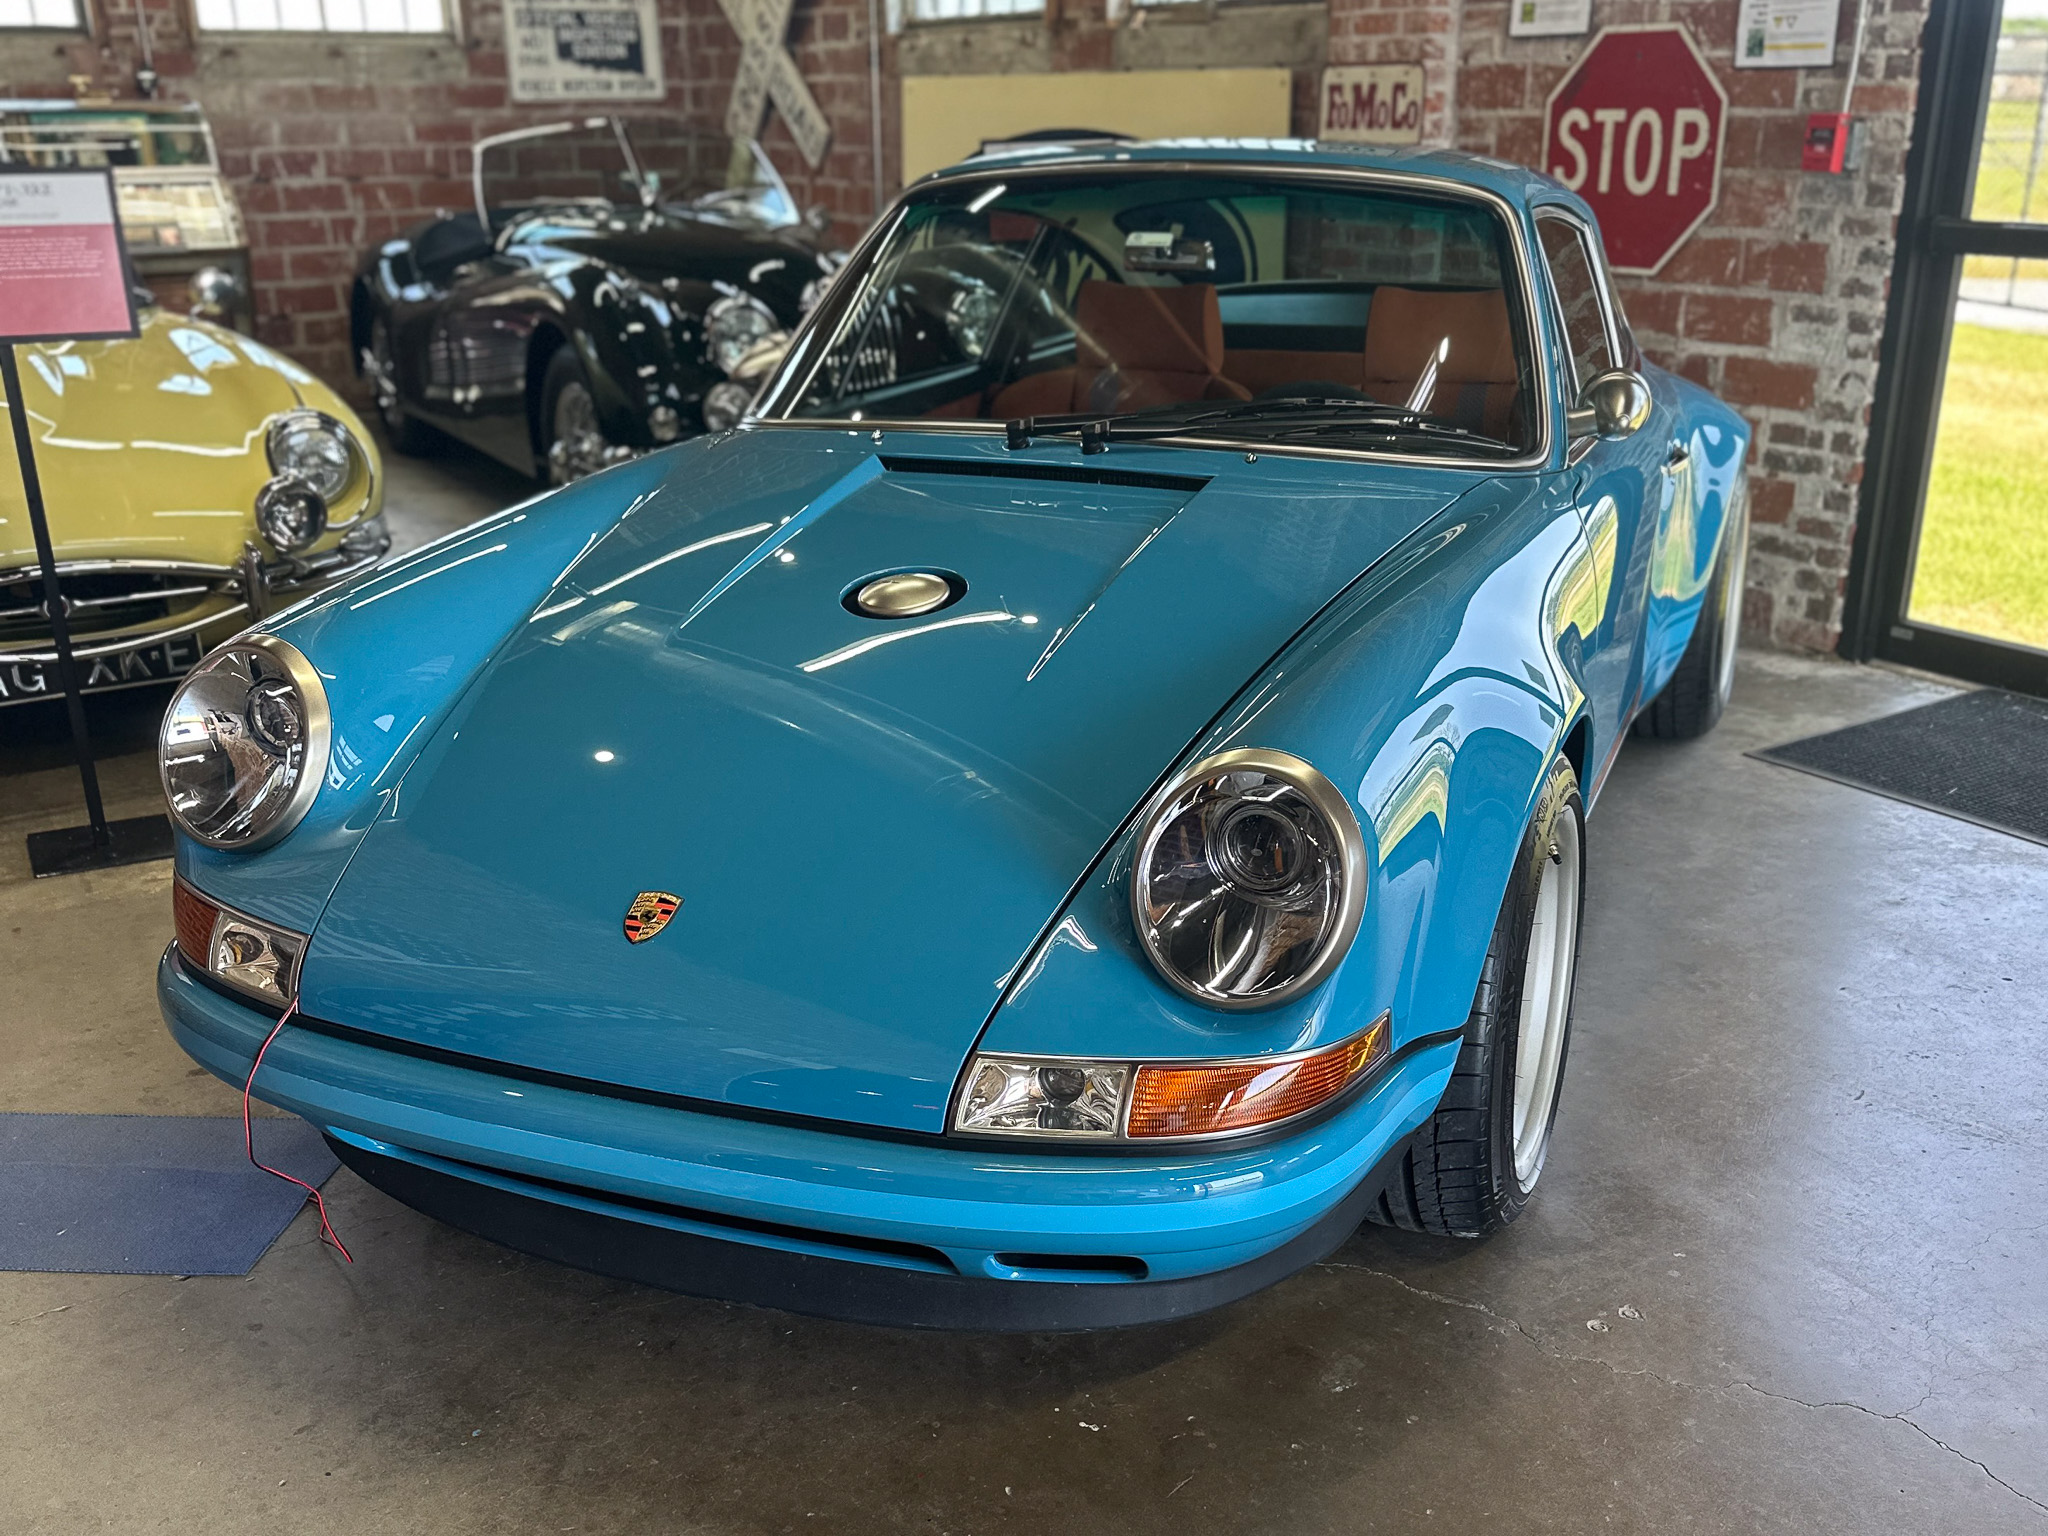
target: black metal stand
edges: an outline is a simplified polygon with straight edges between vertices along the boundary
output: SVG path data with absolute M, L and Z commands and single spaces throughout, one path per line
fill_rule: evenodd
M 69 632 L 68 615 L 61 595 L 14 345 L 0 345 L 0 367 L 26 503 L 38 555 L 45 607 L 50 619 L 60 685 L 64 691 L 89 821 L 88 825 L 30 834 L 26 844 L 35 877 L 143 862 L 172 856 L 172 836 L 167 818 L 161 815 L 107 823 L 86 721 L 82 690 Z

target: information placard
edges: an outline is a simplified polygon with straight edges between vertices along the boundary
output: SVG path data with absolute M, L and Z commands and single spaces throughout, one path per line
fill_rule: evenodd
M 1735 65 L 1744 68 L 1831 68 L 1834 64 L 1840 0 L 1740 0 Z
M 630 101 L 661 100 L 666 92 L 660 25 L 655 0 L 579 0 L 573 4 L 554 4 L 541 0 L 515 0 L 505 8 L 505 40 L 512 99 L 518 102 L 609 100 Z
M 0 165 L 0 343 L 108 339 L 138 334 L 111 173 L 103 169 L 32 169 Z
M 1420 144 L 1425 106 L 1425 73 L 1420 63 L 1387 64 L 1326 67 L 1322 79 L 1322 107 L 1317 137 L 1327 141 L 1390 145 Z
M 1518 38 L 1583 35 L 1590 30 L 1591 0 L 1511 0 L 1509 8 L 1509 36 Z

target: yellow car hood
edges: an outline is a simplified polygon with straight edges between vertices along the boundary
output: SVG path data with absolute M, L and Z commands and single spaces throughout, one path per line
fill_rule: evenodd
M 207 323 L 158 312 L 148 312 L 138 339 L 21 347 L 20 370 L 53 542 L 58 560 L 122 557 L 185 561 L 227 567 L 254 535 L 253 499 L 270 474 L 263 442 L 269 417 L 303 403 L 338 417 L 373 454 L 361 423 L 335 395 L 301 367 L 249 338 Z M 0 569 L 32 565 L 36 558 L 9 424 L 0 434 Z M 333 508 L 337 525 L 378 507 Z

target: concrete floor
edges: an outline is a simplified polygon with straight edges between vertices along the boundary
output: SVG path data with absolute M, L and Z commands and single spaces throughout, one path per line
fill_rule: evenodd
M 534 1262 L 433 1224 L 339 1172 L 326 1188 L 356 1266 L 323 1249 L 303 1215 L 246 1280 L 0 1274 L 0 1527 L 7 1531 L 416 1532 L 1411 1532 L 2048 1532 L 2048 1232 L 2040 1189 L 2047 1141 L 2048 849 L 1742 757 L 1743 751 L 1936 697 L 1932 684 L 1821 660 L 1747 656 L 1730 716 L 1703 744 L 1628 747 L 1595 816 L 1576 1040 L 1549 1173 L 1527 1218 L 1482 1246 L 1365 1230 L 1328 1262 L 1222 1313 L 1184 1324 L 1106 1336 L 983 1338 L 881 1332 L 675 1297 Z M 21 834 L 77 817 L 60 745 L 1 721 L 0 853 L 0 1110 L 233 1114 L 237 1098 L 172 1048 L 154 1012 L 150 969 L 169 932 L 168 865 L 29 883 Z M 453 474 L 399 462 L 393 494 L 444 525 L 522 489 L 474 463 Z M 147 711 L 108 718 L 116 812 L 148 809 Z

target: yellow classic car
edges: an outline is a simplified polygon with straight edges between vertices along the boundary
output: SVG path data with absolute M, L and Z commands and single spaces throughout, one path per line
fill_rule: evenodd
M 388 550 L 380 462 L 362 423 L 336 395 L 300 366 L 248 337 L 197 319 L 145 309 L 139 338 L 21 347 L 20 371 L 66 610 L 85 690 L 92 693 L 161 682 L 187 672 L 212 645 L 285 603 L 372 564 Z M 0 431 L 0 707 L 60 695 L 49 621 L 10 428 Z

